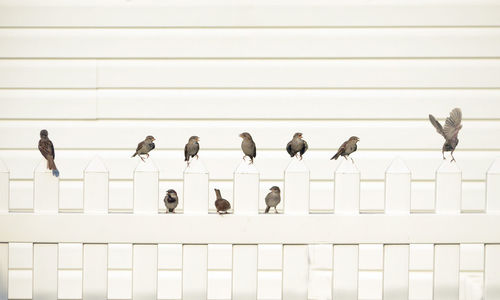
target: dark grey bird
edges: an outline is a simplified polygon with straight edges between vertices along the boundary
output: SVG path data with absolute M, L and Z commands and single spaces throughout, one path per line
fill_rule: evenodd
M 198 136 L 191 136 L 189 139 L 188 143 L 185 145 L 184 152 L 185 160 L 189 166 L 189 159 L 195 156 L 198 158 L 199 144 L 199 140 L 200 140 Z
M 149 157 L 149 152 L 155 148 L 155 144 L 152 142 L 156 140 L 153 136 L 149 135 L 145 138 L 145 140 L 139 143 L 137 147 L 136 151 L 132 157 L 136 157 L 134 156 L 138 155 L 144 163 L 144 157 L 143 159 L 142 155 L 146 155 L 148 159 Z
M 276 206 L 280 203 L 281 199 L 280 195 L 280 191 L 279 187 L 275 186 L 274 186 L 270 188 L 270 192 L 266 195 L 265 199 L 266 207 L 265 213 L 268 213 L 271 207 L 273 207 L 275 211 L 275 213 L 278 213 Z
M 41 153 L 43 156 L 47 161 L 47 169 L 48 169 L 52 170 L 52 174 L 56 177 L 59 177 L 59 172 L 56 166 L 54 161 L 55 157 L 55 152 L 53 144 L 49 138 L 48 137 L 48 131 L 44 129 L 40 131 L 40 139 L 38 144 L 38 148 Z
M 231 207 L 230 203 L 226 200 L 222 198 L 221 194 L 219 189 L 214 189 L 216 194 L 216 198 L 215 205 L 217 212 L 220 214 L 224 213 L 227 214 L 227 212 Z
M 446 159 L 444 154 L 445 150 L 447 152 L 451 151 L 452 162 L 456 160 L 453 156 L 453 153 L 457 146 L 459 141 L 458 134 L 462 127 L 461 120 L 462 122 L 462 113 L 460 108 L 454 108 L 450 113 L 450 117 L 446 118 L 444 128 L 442 126 L 433 115 L 429 114 L 429 119 L 432 124 L 436 129 L 436 131 L 444 137 L 445 141 L 442 150 L 443 159 Z
M 168 189 L 170 190 L 167 190 L 166 195 L 164 198 L 164 202 L 166 207 L 167 212 L 175 213 L 174 211 L 175 209 L 178 205 L 178 197 L 176 191 L 172 189 Z
M 360 139 L 356 136 L 352 136 L 346 141 L 341 145 L 337 152 L 330 160 L 334 159 L 336 160 L 339 156 L 343 156 L 346 160 L 349 155 L 357 150 L 357 143 Z M 352 158 L 350 160 L 354 162 Z
M 295 133 L 291 141 L 287 144 L 286 149 L 290 156 L 294 158 L 298 153 L 301 161 L 304 154 L 308 149 L 308 145 L 306 141 L 302 139 L 303 137 L 302 133 L 298 132 L 296 133 Z
M 256 146 L 254 141 L 253 140 L 251 135 L 247 132 L 244 132 L 239 135 L 242 139 L 241 148 L 244 154 L 243 159 L 248 156 L 249 157 L 252 164 L 253 164 L 253 160 L 256 156 Z

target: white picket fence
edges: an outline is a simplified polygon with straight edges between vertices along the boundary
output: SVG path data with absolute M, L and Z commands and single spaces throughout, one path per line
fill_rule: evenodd
M 292 159 L 284 174 L 284 188 L 282 192 L 282 214 L 259 214 L 259 170 L 243 161 L 234 172 L 233 214 L 219 216 L 209 212 L 209 192 L 209 174 L 201 160 L 194 160 L 184 173 L 182 213 L 172 214 L 159 213 L 159 203 L 164 195 L 159 193 L 159 172 L 152 159 L 138 165 L 134 173 L 133 213 L 108 213 L 109 183 L 108 170 L 98 157 L 86 167 L 84 178 L 84 213 L 59 213 L 59 180 L 46 170 L 44 161 L 35 169 L 33 213 L 9 212 L 9 169 L 1 169 L 0 177 L 0 299 L 287 299 L 500 299 L 500 159 L 494 162 L 486 175 L 486 211 L 479 213 L 464 213 L 461 205 L 462 183 L 461 172 L 456 163 L 444 162 L 436 172 L 435 213 L 410 213 L 411 173 L 402 160 L 396 159 L 387 169 L 385 179 L 385 211 L 381 213 L 360 214 L 360 172 L 354 163 L 343 160 L 335 171 L 333 199 L 320 199 L 334 202 L 334 213 L 309 213 L 310 177 L 306 162 Z

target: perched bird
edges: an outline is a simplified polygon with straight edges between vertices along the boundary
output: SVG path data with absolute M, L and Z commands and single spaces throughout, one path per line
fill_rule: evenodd
M 178 205 L 178 197 L 176 191 L 172 189 L 168 189 L 164 201 L 167 211 L 168 212 L 172 212 L 173 214 L 175 209 Z
M 356 136 L 352 136 L 346 141 L 341 145 L 337 152 L 330 160 L 334 159 L 336 160 L 339 156 L 343 156 L 346 160 L 349 155 L 357 150 L 357 143 L 360 139 Z M 354 162 L 352 158 L 350 159 Z
M 443 159 L 446 159 L 444 155 L 444 151 L 451 151 L 452 163 L 454 160 L 453 153 L 457 146 L 459 141 L 458 137 L 458 133 L 462 127 L 461 120 L 462 122 L 462 113 L 460 108 L 455 108 L 450 112 L 450 116 L 446 119 L 444 129 L 442 126 L 436 119 L 433 115 L 429 114 L 429 119 L 432 124 L 436 129 L 436 131 L 440 134 L 445 138 L 445 142 L 442 148 Z
M 281 199 L 280 195 L 280 191 L 279 187 L 275 186 L 274 186 L 270 188 L 270 191 L 272 191 L 268 193 L 265 198 L 266 208 L 265 213 L 268 213 L 271 207 L 274 207 L 275 213 L 278 213 L 276 206 L 280 203 Z
M 49 138 L 48 137 L 48 131 L 44 129 L 40 131 L 40 139 L 38 144 L 38 148 L 39 150 L 43 156 L 47 161 L 47 169 L 48 169 L 52 170 L 52 174 L 57 177 L 59 177 L 59 172 L 56 166 L 54 161 L 55 157 L 55 152 L 53 144 Z
M 149 135 L 145 138 L 145 140 L 139 143 L 137 147 L 136 151 L 132 157 L 134 157 L 137 155 L 140 157 L 143 162 L 144 162 L 144 157 L 143 159 L 142 155 L 147 155 L 147 158 L 149 158 L 149 154 L 148 153 L 155 148 L 155 144 L 152 142 L 156 140 L 155 139 L 153 136 Z
M 200 140 L 198 136 L 191 136 L 189 139 L 188 143 L 185 146 L 184 150 L 185 160 L 189 167 L 189 159 L 195 156 L 198 158 L 199 144 L 199 140 Z
M 248 156 L 249 157 L 252 164 L 253 164 L 253 160 L 256 156 L 256 146 L 250 134 L 246 132 L 244 132 L 239 135 L 242 139 L 241 148 L 244 154 L 243 159 Z
M 292 140 L 287 144 L 286 149 L 290 156 L 293 157 L 297 155 L 298 153 L 300 156 L 300 160 L 302 160 L 302 157 L 304 153 L 308 150 L 308 145 L 306 141 L 302 139 L 302 133 L 298 132 L 296 133 L 295 133 Z
M 216 194 L 216 198 L 215 205 L 216 208 L 218 213 L 221 214 L 223 212 L 227 214 L 227 209 L 228 211 L 231 207 L 230 203 L 226 200 L 222 198 L 221 194 L 219 189 L 214 189 Z

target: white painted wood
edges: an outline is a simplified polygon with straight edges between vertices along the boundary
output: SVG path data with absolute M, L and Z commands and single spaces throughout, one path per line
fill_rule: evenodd
M 359 271 L 358 284 L 358 299 L 362 300 L 371 299 L 369 300 L 375 299 L 382 300 L 383 288 L 383 271 Z
M 0 299 L 3 300 L 8 300 L 8 278 L 9 272 L 8 268 L 9 252 L 8 254 L 9 249 L 9 245 L 6 243 L 0 243 Z
M 84 172 L 84 213 L 107 213 L 109 204 L 109 172 L 101 158 L 99 156 L 95 156 L 87 166 Z
M 498 298 L 500 295 L 500 245 L 496 244 L 492 244 L 490 245 L 485 245 L 485 254 L 484 293 L 484 300 L 490 300 Z
M 385 180 L 385 213 L 392 214 L 406 214 L 410 212 L 411 190 L 411 173 L 404 161 L 397 157 L 391 164 L 386 171 Z
M 212 271 L 208 271 L 207 286 L 207 299 L 214 300 L 227 300 L 231 299 L 231 286 L 232 288 L 231 279 L 231 271 L 224 270 L 220 271 L 210 270 Z
M 480 271 L 480 272 L 484 271 L 484 252 L 485 254 L 484 244 L 460 244 L 460 272 L 469 271 Z
M 282 196 L 284 214 L 309 214 L 310 185 L 309 183 L 310 179 L 310 172 L 304 161 L 297 158 L 292 158 L 284 173 L 284 192 Z
M 182 269 L 182 244 L 158 244 L 158 270 L 171 269 Z
M 260 183 L 260 176 L 256 166 L 245 161 L 242 161 L 234 173 L 234 195 L 233 197 L 234 205 L 233 209 L 235 214 L 258 214 L 259 185 Z
M 58 243 L 58 282 L 57 287 L 58 295 L 58 299 L 82 299 L 83 285 L 83 244 L 79 243 Z
M 207 247 L 207 256 L 208 254 L 207 268 L 210 270 L 231 270 L 233 261 L 232 257 L 233 249 L 231 244 L 209 244 Z
M 47 161 L 43 158 L 38 165 L 35 170 L 34 175 L 34 211 L 37 213 L 57 213 L 59 205 L 59 178 L 54 176 L 51 170 L 47 169 Z
M 360 172 L 356 165 L 352 161 L 339 158 L 341 162 L 335 171 L 334 194 L 334 198 L 335 214 L 355 214 L 359 213 L 360 189 Z
M 359 265 L 359 270 L 379 271 L 383 270 L 384 258 L 384 244 L 360 244 L 358 247 Z
M 182 299 L 182 271 L 163 270 L 158 272 L 158 299 Z
M 358 299 L 358 245 L 334 245 L 333 258 L 334 259 L 333 266 L 333 299 Z
M 257 245 L 233 245 L 233 249 L 232 256 L 233 260 L 232 273 L 232 299 L 239 300 L 246 300 L 257 299 L 257 263 L 258 259 Z
M 208 198 L 209 200 L 208 191 L 208 186 L 209 174 L 203 163 L 200 159 L 193 159 L 188 167 L 184 171 L 184 184 L 183 188 L 184 200 L 184 214 L 208 214 Z M 211 207 L 215 204 L 211 203 Z
M 459 269 L 460 251 L 459 245 L 436 245 L 435 248 L 434 275 L 434 284 L 433 299 L 437 300 L 444 299 L 458 299 L 459 295 Z
M 436 213 L 460 213 L 461 207 L 462 183 L 462 174 L 457 164 L 448 160 L 443 162 L 436 172 Z
M 32 299 L 33 295 L 33 243 L 9 243 L 8 250 L 8 299 Z
M 408 299 L 409 295 L 409 245 L 384 245 L 384 264 L 383 297 L 386 300 Z
M 134 172 L 134 213 L 139 214 L 143 213 L 148 214 L 158 214 L 159 182 L 159 171 L 152 158 L 147 158 L 145 162 L 139 161 Z
M 105 300 L 107 295 L 107 267 L 108 263 L 107 244 L 85 244 L 83 247 L 83 300 Z
M 132 279 L 133 257 L 133 245 L 129 243 L 130 244 L 108 244 L 108 272 L 107 277 L 108 281 L 107 286 L 107 299 L 132 299 Z
M 258 299 L 282 299 L 282 270 L 275 270 L 273 271 L 258 271 Z
M 157 256 L 158 252 L 157 245 L 134 245 L 133 254 L 133 299 L 151 299 L 156 297 L 157 293 L 157 278 L 158 258 Z
M 183 278 L 182 299 L 189 300 L 207 299 L 207 245 L 183 245 L 183 272 L 182 274 Z
M 9 269 L 33 269 L 33 243 L 29 243 L 25 242 L 21 243 L 14 243 L 10 242 L 9 245 Z M 6 226 L 2 228 L 7 228 Z
M 35 244 L 33 250 L 34 250 L 33 257 L 34 264 L 33 267 L 33 299 L 46 300 L 58 299 L 58 266 L 57 262 L 58 258 L 58 251 L 57 244 Z
M 333 256 L 333 245 L 329 244 L 315 244 L 311 245 L 308 245 L 308 263 L 309 267 L 308 290 L 308 299 L 331 299 L 332 295 L 332 285 L 333 281 L 332 278 Z
M 279 244 L 266 244 L 258 243 L 258 270 L 281 270 L 283 265 L 283 245 Z
M 0 159 L 0 213 L 4 213 L 9 211 L 9 207 L 10 187 L 10 175 L 9 171 L 7 167 L 2 159 Z
M 283 254 L 283 299 L 307 299 L 308 295 L 308 245 L 284 245 Z
M 486 179 L 486 202 L 487 200 L 486 207 L 487 213 L 500 213 L 500 158 L 497 158 L 490 167 L 487 172 Z

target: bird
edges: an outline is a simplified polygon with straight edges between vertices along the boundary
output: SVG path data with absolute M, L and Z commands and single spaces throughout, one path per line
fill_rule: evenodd
M 47 169 L 53 170 L 52 171 L 53 176 L 58 177 L 59 177 L 59 172 L 56 166 L 54 161 L 55 157 L 55 152 L 54 147 L 52 142 L 48 137 L 48 131 L 44 129 L 40 131 L 40 139 L 38 144 L 38 148 L 39 150 L 43 156 L 47 161 Z
M 275 213 L 278 213 L 276 206 L 280 203 L 281 199 L 280 195 L 280 191 L 279 187 L 275 186 L 273 186 L 270 188 L 270 192 L 266 195 L 265 199 L 266 207 L 265 213 L 268 213 L 271 207 L 274 207 Z
M 247 132 L 244 132 L 239 135 L 242 139 L 241 148 L 244 154 L 243 159 L 248 156 L 250 159 L 250 163 L 253 164 L 253 160 L 256 156 L 256 146 L 254 141 L 253 140 L 251 135 Z
M 216 198 L 215 205 L 216 208 L 218 213 L 221 214 L 222 214 L 223 211 L 226 215 L 227 213 L 227 212 L 231 207 L 230 203 L 226 200 L 222 198 L 221 194 L 219 189 L 214 189 L 216 194 Z
M 455 161 L 455 158 L 453 157 L 453 153 L 457 146 L 459 141 L 458 137 L 458 133 L 462 127 L 461 120 L 462 122 L 462 112 L 460 108 L 454 108 L 450 113 L 450 117 L 446 118 L 444 128 L 442 126 L 433 115 L 429 114 L 429 119 L 432 124 L 436 129 L 436 131 L 444 137 L 445 141 L 442 150 L 443 159 L 446 159 L 444 152 L 451 151 L 451 155 L 452 159 L 451 162 Z
M 189 159 L 195 156 L 198 159 L 199 143 L 198 143 L 200 139 L 199 138 L 198 136 L 191 136 L 189 139 L 188 143 L 185 146 L 184 150 L 185 162 L 186 160 L 188 167 L 189 165 Z
M 357 150 L 357 143 L 360 139 L 359 138 L 355 136 L 351 136 L 350 138 L 341 145 L 337 152 L 330 160 L 336 159 L 340 156 L 343 156 L 346 160 L 349 155 Z M 351 161 L 354 162 L 352 158 L 351 157 Z
M 164 202 L 166 207 L 166 212 L 170 212 L 175 213 L 174 211 L 175 209 L 178 205 L 178 197 L 176 191 L 172 189 L 168 189 L 170 190 L 167 190 L 166 195 L 164 198 Z
M 304 153 L 308 150 L 308 145 L 306 141 L 302 139 L 303 135 L 302 133 L 298 132 L 296 133 L 295 133 L 291 141 L 287 144 L 286 149 L 290 156 L 293 157 L 297 155 L 298 153 L 300 156 L 300 160 L 302 160 L 302 157 Z
M 140 157 L 143 162 L 145 161 L 142 155 L 147 155 L 147 158 L 149 158 L 149 154 L 148 153 L 155 148 L 155 144 L 152 142 L 156 140 L 153 136 L 149 135 L 145 138 L 145 140 L 139 143 L 137 147 L 136 152 L 131 156 L 134 157 L 137 155 Z

